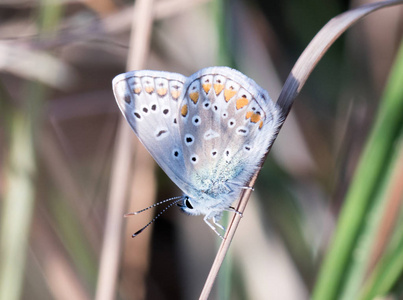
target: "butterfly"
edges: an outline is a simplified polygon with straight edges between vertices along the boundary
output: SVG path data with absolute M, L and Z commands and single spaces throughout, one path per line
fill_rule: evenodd
M 183 211 L 191 215 L 204 215 L 204 221 L 222 238 L 216 227 L 225 230 L 219 222 L 224 210 L 235 211 L 231 205 L 239 196 L 259 167 L 276 136 L 283 120 L 280 109 L 270 98 L 267 92 L 252 80 L 237 70 L 226 67 L 210 67 L 201 70 L 188 77 L 176 73 L 146 70 L 133 71 L 121 74 L 114 78 L 112 84 L 117 104 L 136 135 L 158 164 L 178 187 L 184 192 L 184 196 L 166 200 L 175 200 Z

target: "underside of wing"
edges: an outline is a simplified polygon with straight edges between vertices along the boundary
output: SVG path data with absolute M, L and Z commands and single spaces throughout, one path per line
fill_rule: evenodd
M 243 186 L 249 179 L 261 162 L 276 134 L 281 120 L 279 110 L 269 97 L 266 91 L 258 86 L 255 82 L 236 70 L 225 67 L 212 67 L 200 71 L 189 77 L 184 86 L 184 96 L 180 106 L 179 128 L 183 141 L 183 150 L 185 169 L 188 173 L 187 176 L 192 184 L 197 184 L 202 188 L 217 188 L 217 194 L 222 192 L 222 184 Z
M 129 72 L 116 76 L 113 81 L 113 90 L 119 107 L 128 122 L 142 143 L 160 166 L 167 174 L 180 188 L 184 189 L 186 186 L 180 175 L 184 173 L 185 165 L 183 159 L 183 153 L 178 121 L 179 105 L 181 101 L 185 81 L 186 77 L 180 74 L 156 71 L 143 70 Z

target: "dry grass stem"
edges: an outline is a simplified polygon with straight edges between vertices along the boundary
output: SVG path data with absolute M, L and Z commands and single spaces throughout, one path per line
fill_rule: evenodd
M 171 0 L 169 1 L 160 1 L 154 4 L 152 9 L 153 13 L 153 19 L 157 21 L 163 19 L 165 19 L 192 9 L 197 5 L 200 5 L 212 1 L 210 0 L 196 0 L 192 1 L 184 0 Z M 128 7 L 106 17 L 102 19 L 102 25 L 106 27 L 107 32 L 112 33 L 120 32 L 126 29 L 131 26 L 136 26 L 137 22 L 132 22 L 133 11 L 133 7 Z
M 319 61 L 336 39 L 350 27 L 359 20 L 370 13 L 384 7 L 395 5 L 403 3 L 403 1 L 395 1 L 391 0 L 381 2 L 373 3 L 356 8 L 341 14 L 331 19 L 317 34 L 312 40 L 301 55 L 295 64 L 285 83 L 277 103 L 283 110 L 285 115 L 287 115 L 292 105 L 294 100 L 298 95 L 312 71 Z
M 17 43 L 0 41 L 0 70 L 5 71 L 30 80 L 36 80 L 56 89 L 68 91 L 75 83 L 78 76 L 70 66 L 59 59 L 45 52 L 32 49 Z M 47 69 L 41 68 L 36 68 L 37 65 L 46 65 Z M 59 74 L 59 76 L 53 76 L 53 74 Z
M 96 300 L 107 300 L 115 298 L 116 283 L 122 242 L 121 238 L 123 225 L 123 217 L 125 205 L 125 197 L 127 192 L 132 151 L 131 145 L 131 133 L 130 129 L 122 118 L 119 123 L 118 134 L 116 145 L 111 179 L 110 192 L 108 196 L 108 212 L 103 243 L 97 287 L 96 296 Z M 135 30 L 132 34 L 131 52 L 128 61 L 128 68 L 141 68 L 144 64 L 145 57 L 149 47 L 149 41 L 152 22 L 152 0 L 140 0 L 136 2 L 133 17 L 133 23 L 136 23 Z
M 360 21 L 321 59 L 329 46 L 352 23 L 375 9 L 403 1 L 386 1 L 365 6 L 341 15 L 345 10 L 374 1 L 327 2 L 301 3 L 299 11 L 267 2 L 195 0 L 126 1 L 65 0 L 59 1 L 5 0 L 0 3 L 3 18 L 0 27 L 0 167 L 0 299 L 161 299 L 206 299 L 242 297 L 249 299 L 307 299 L 311 295 L 318 300 L 368 294 L 370 300 L 381 290 L 400 296 L 393 287 L 403 269 L 399 263 L 403 247 L 401 204 L 402 185 L 400 134 L 402 57 L 401 34 L 402 6 L 385 9 Z M 250 203 L 251 190 L 243 190 L 232 206 L 244 213 L 243 225 L 239 214 L 227 213 L 223 220 L 225 241 L 220 239 L 197 217 L 190 217 L 173 208 L 135 239 L 131 236 L 166 208 L 162 205 L 125 220 L 124 214 L 144 208 L 181 192 L 160 169 L 123 118 L 113 97 L 112 78 L 126 70 L 162 70 L 188 75 L 216 63 L 236 67 L 268 91 L 287 119 L 266 164 Z M 303 92 L 299 93 L 313 68 L 321 60 Z M 357 258 L 356 249 L 370 249 Z M 287 75 L 293 66 L 291 60 L 295 65 L 281 93 Z M 297 94 L 300 103 L 290 109 Z M 330 20 L 329 24 L 312 40 L 314 35 Z M 256 173 L 248 184 L 255 186 Z M 283 14 L 293 18 L 276 18 Z M 317 17 L 306 21 L 315 12 Z

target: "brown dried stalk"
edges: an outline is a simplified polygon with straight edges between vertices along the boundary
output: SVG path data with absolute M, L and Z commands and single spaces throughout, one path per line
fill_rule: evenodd
M 122 118 L 119 125 L 118 134 L 114 155 L 110 190 L 108 198 L 107 220 L 103 242 L 97 286 L 96 295 L 97 300 L 105 300 L 114 299 L 115 289 L 121 250 L 121 239 L 125 201 L 125 197 L 128 186 L 130 163 L 132 153 L 131 146 L 131 129 L 125 124 L 125 120 Z M 153 0 L 137 0 L 135 6 L 133 20 L 133 28 L 131 42 L 131 50 L 136 49 L 135 52 L 130 53 L 127 65 L 129 69 L 140 69 L 143 67 L 146 55 L 148 52 L 152 23 L 153 22 L 152 11 Z
M 398 1 L 386 1 L 369 4 L 350 10 L 335 17 L 328 22 L 316 35 L 301 55 L 294 66 L 285 83 L 276 104 L 283 110 L 284 118 L 286 118 L 295 99 L 297 97 L 309 76 L 319 61 L 337 38 L 356 22 L 368 14 L 384 7 L 395 5 L 403 3 L 403 0 Z M 201 300 L 207 299 L 211 291 L 216 277 L 241 219 L 240 214 L 234 214 L 224 238 L 215 259 L 200 296 Z M 237 210 L 243 214 L 251 193 L 251 190 L 245 190 L 240 199 Z M 249 186 L 253 186 L 260 171 L 260 168 L 254 175 L 250 181 Z

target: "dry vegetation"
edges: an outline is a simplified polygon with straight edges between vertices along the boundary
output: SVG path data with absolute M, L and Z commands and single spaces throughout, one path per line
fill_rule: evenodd
M 316 33 L 331 18 L 366 1 L 279 1 L 272 4 L 261 1 L 156 0 L 152 1 L 68 1 L 2 0 L 0 7 L 0 299 L 197 299 L 211 267 L 218 244 L 217 237 L 200 218 L 186 216 L 172 208 L 149 229 L 133 240 L 130 236 L 153 217 L 151 213 L 123 220 L 123 215 L 180 193 L 139 144 L 122 119 L 112 93 L 111 81 L 114 76 L 129 69 L 158 69 L 189 75 L 201 68 L 214 65 L 227 65 L 237 68 L 267 89 L 274 100 L 278 98 L 282 85 L 296 60 Z M 265 164 L 210 299 L 307 299 L 314 289 L 318 294 L 318 277 L 326 278 L 326 270 L 318 274 L 345 199 L 352 198 L 353 183 L 361 178 L 356 170 L 359 163 L 363 175 L 378 170 L 376 174 L 355 184 L 358 191 L 368 191 L 368 201 L 349 211 L 362 223 L 344 269 L 340 271 L 346 279 L 337 285 L 337 299 L 365 299 L 365 292 L 378 286 L 377 274 L 395 274 L 386 292 L 402 298 L 401 272 L 403 259 L 392 255 L 403 245 L 401 203 L 403 197 L 402 104 L 402 88 L 391 87 L 394 78 L 403 81 L 402 55 L 398 56 L 402 33 L 402 8 L 395 6 L 375 13 L 357 24 L 332 47 L 316 68 L 296 102 Z M 381 152 L 383 159 L 375 161 L 368 148 Z M 383 258 L 396 268 L 391 271 L 382 263 Z M 375 123 L 383 130 L 369 135 Z M 381 103 L 393 103 L 397 105 L 384 108 Z

